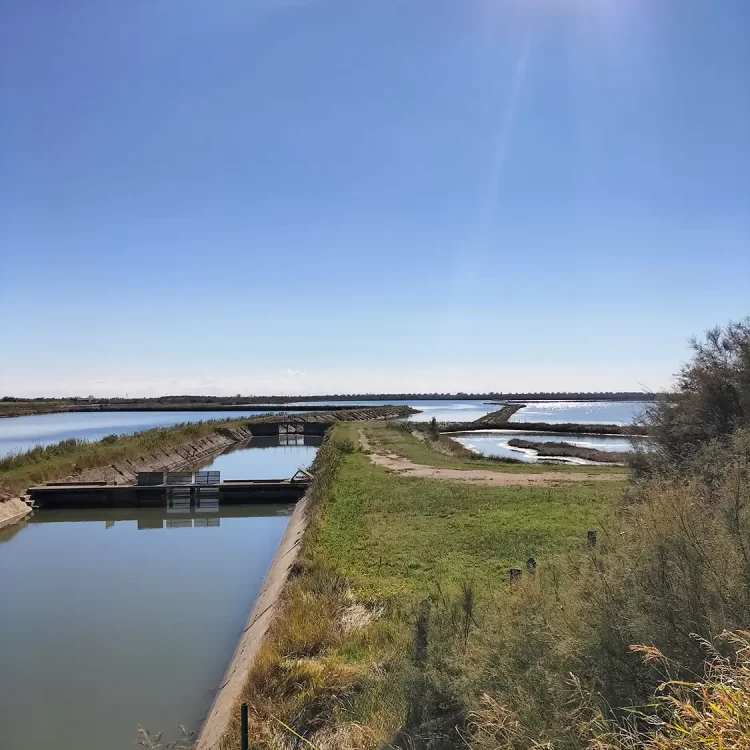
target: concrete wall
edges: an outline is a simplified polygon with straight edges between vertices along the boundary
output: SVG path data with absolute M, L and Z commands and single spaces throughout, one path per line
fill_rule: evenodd
M 196 750 L 214 750 L 218 747 L 222 737 L 229 727 L 234 713 L 237 709 L 249 670 L 275 617 L 281 594 L 298 553 L 300 543 L 307 527 L 307 497 L 297 503 L 287 528 L 251 613 L 247 624 L 198 739 Z
M 0 529 L 22 521 L 30 511 L 29 506 L 24 501 L 19 498 L 12 498 L 4 500 L 0 500 Z

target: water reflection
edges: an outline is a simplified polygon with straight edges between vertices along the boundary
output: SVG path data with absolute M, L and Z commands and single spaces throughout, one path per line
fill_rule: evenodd
M 109 530 L 117 525 L 136 522 L 138 530 L 166 528 L 166 521 L 180 515 L 188 520 L 195 520 L 203 511 L 194 507 L 188 510 L 181 510 L 176 514 L 170 509 L 162 508 L 80 509 L 44 510 L 34 513 L 28 517 L 27 524 L 53 524 L 78 523 L 100 524 Z M 217 520 L 230 519 L 264 518 L 277 516 L 281 517 L 288 516 L 293 512 L 294 503 L 277 504 L 217 505 L 214 510 Z
M 11 534 L 0 533 L 0 719 L 3 749 L 44 750 L 55 747 L 82 750 L 132 750 L 138 722 L 154 730 L 165 730 L 165 741 L 172 739 L 180 722 L 196 729 L 210 706 L 288 521 L 291 506 L 252 506 L 221 507 L 216 514 L 173 514 L 151 509 L 39 511 Z
M 191 467 L 191 470 L 208 470 L 221 471 L 221 480 L 256 479 L 288 479 L 300 468 L 309 468 L 323 440 L 322 436 L 292 434 L 266 437 L 254 437 L 250 441 L 232 446 L 213 460 Z

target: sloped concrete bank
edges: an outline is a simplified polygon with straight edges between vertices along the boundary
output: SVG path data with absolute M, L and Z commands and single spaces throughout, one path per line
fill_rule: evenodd
M 136 481 L 136 473 L 144 471 L 178 471 L 215 457 L 232 445 L 252 438 L 251 432 L 246 428 L 222 428 L 209 436 L 174 447 L 167 450 L 162 450 L 135 460 L 126 460 L 103 467 L 86 470 L 69 478 L 73 481 L 108 481 L 117 484 L 131 484 Z
M 309 498 L 304 497 L 296 506 L 251 613 L 244 631 L 198 738 L 196 750 L 217 750 L 225 733 L 229 728 L 251 666 L 275 617 L 281 594 L 298 555 L 300 544 L 308 525 L 307 503 Z
M 89 469 L 64 477 L 60 477 L 58 481 L 100 482 L 104 481 L 114 484 L 131 484 L 135 482 L 137 473 L 141 471 L 178 471 L 212 459 L 234 444 L 251 439 L 252 433 L 245 427 L 219 429 L 211 435 L 164 450 L 160 450 L 137 459 L 130 459 L 99 467 Z M 21 522 L 31 510 L 22 497 L 0 498 L 0 528 Z
M 0 529 L 21 522 L 31 511 L 30 507 L 20 498 L 10 498 L 5 500 L 0 500 Z

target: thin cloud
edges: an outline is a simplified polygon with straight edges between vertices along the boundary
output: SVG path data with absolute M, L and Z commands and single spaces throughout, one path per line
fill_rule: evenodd
M 499 190 L 502 183 L 520 96 L 525 82 L 532 43 L 532 31 L 529 27 L 524 37 L 522 47 L 514 67 L 511 89 L 502 125 L 500 129 L 491 161 L 492 165 L 488 186 L 480 223 L 480 236 L 482 240 L 486 239 L 491 226 L 496 206 Z

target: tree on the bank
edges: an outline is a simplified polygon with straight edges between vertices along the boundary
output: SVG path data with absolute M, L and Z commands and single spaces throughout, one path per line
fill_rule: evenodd
M 647 413 L 648 427 L 656 446 L 667 460 L 678 462 L 695 454 L 698 449 L 714 440 L 725 441 L 737 428 L 750 427 L 750 316 L 739 322 L 731 322 L 724 327 L 717 327 L 708 331 L 702 340 L 694 339 L 690 342 L 694 357 L 677 374 L 677 386 L 673 392 L 661 398 Z

